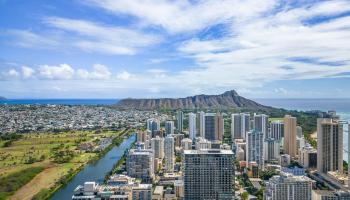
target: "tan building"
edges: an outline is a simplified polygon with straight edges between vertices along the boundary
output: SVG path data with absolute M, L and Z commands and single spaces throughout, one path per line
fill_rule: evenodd
M 174 183 L 174 190 L 177 198 L 180 199 L 184 198 L 184 185 L 183 180 L 175 180 Z
M 317 150 L 310 146 L 312 145 L 308 144 L 307 145 L 300 149 L 299 150 L 299 155 L 298 162 L 305 168 L 316 168 L 317 166 Z
M 317 121 L 317 168 L 318 172 L 325 173 L 329 171 L 336 171 L 343 172 L 343 125 L 336 120 L 328 118 L 318 118 Z
M 290 156 L 295 158 L 297 154 L 296 133 L 297 135 L 297 120 L 296 118 L 289 115 L 286 115 L 284 118 L 284 144 L 283 146 L 285 153 L 290 155 Z
M 145 131 L 138 131 L 137 134 L 137 142 L 140 143 L 145 143 L 147 139 L 147 132 Z
M 224 128 L 224 122 L 222 114 L 218 113 L 215 116 L 215 140 L 221 141 L 223 140 Z

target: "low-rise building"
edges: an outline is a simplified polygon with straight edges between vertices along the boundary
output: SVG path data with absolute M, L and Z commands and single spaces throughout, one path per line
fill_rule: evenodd
M 266 189 L 264 193 L 264 199 L 267 200 L 284 200 L 288 199 L 303 200 L 310 200 L 311 198 L 312 186 L 314 181 L 309 178 L 305 176 L 295 176 L 291 174 L 285 173 L 282 172 L 281 175 L 278 175 L 271 177 L 266 185 Z
M 301 165 L 305 168 L 316 168 L 317 166 L 317 150 L 313 148 L 310 144 L 306 144 L 303 148 L 299 149 L 299 158 L 298 160 Z
M 152 184 L 137 184 L 132 187 L 132 199 L 135 200 L 151 200 L 152 198 Z
M 350 199 L 350 195 L 349 191 L 340 191 L 322 190 L 313 190 L 312 193 L 312 200 L 348 200 Z
M 181 143 L 182 150 L 191 150 L 192 148 L 192 140 L 188 138 L 186 138 L 182 140 Z
M 281 167 L 288 167 L 290 165 L 291 159 L 290 155 L 286 154 L 282 154 L 280 157 L 280 163 Z

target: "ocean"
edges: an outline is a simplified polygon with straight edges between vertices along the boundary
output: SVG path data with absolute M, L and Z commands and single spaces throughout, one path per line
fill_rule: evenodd
M 253 99 L 257 102 L 266 105 L 279 108 L 283 108 L 291 110 L 307 111 L 314 110 L 319 110 L 324 111 L 333 110 L 337 112 L 341 119 L 346 121 L 350 121 L 350 99 Z M 343 138 L 344 150 L 348 150 L 348 137 L 349 131 L 347 125 L 344 125 L 344 133 Z M 344 151 L 343 159 L 348 162 L 348 154 Z
M 6 105 L 4 104 L 11 105 L 16 105 L 25 104 L 32 105 L 36 104 L 43 105 L 50 104 L 69 105 L 109 105 L 117 103 L 120 100 L 116 99 L 7 99 L 5 100 L 0 100 L 0 105 Z

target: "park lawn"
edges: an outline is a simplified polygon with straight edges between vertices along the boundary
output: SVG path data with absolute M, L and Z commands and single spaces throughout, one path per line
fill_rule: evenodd
M 57 164 L 50 166 L 49 166 L 43 171 L 35 177 L 27 184 L 22 187 L 13 194 L 9 199 L 12 200 L 28 200 L 32 199 L 32 197 L 43 189 L 48 189 L 55 186 L 56 184 L 60 179 L 62 177 L 66 175 L 72 170 L 76 170 L 81 165 L 77 165 L 72 163 L 66 163 L 62 164 Z
M 23 170 L 11 173 L 4 177 L 0 177 L 0 199 L 3 200 L 3 199 L 7 199 L 7 197 L 11 195 L 20 188 L 25 185 L 29 182 L 41 172 L 45 169 L 42 167 L 32 167 Z
M 283 121 L 284 118 L 269 118 L 269 122 L 278 121 Z
M 48 189 L 55 186 L 60 179 L 69 173 L 76 171 L 99 154 L 90 152 L 90 153 L 77 150 L 77 146 L 79 142 L 92 142 L 105 137 L 109 137 L 113 135 L 118 135 L 122 132 L 107 131 L 97 134 L 92 131 L 77 131 L 65 133 L 55 134 L 35 133 L 27 134 L 18 140 L 12 142 L 11 146 L 7 147 L 0 147 L 0 178 L 5 177 L 11 173 L 15 173 L 25 169 L 28 169 L 34 167 L 41 167 L 45 169 L 36 176 L 27 184 L 15 192 L 12 199 L 30 199 L 42 189 L 46 188 Z M 64 144 L 67 149 L 74 151 L 74 155 L 70 161 L 66 163 L 58 164 L 52 162 L 52 148 L 59 146 L 60 144 Z M 26 163 L 31 156 L 35 161 L 32 163 Z
M 0 148 L 3 147 L 3 146 L 6 141 L 4 140 L 0 140 Z

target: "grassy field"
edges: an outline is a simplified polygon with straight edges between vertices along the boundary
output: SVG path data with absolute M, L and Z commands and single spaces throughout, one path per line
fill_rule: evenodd
M 282 121 L 283 123 L 284 118 L 282 117 L 280 118 L 269 118 L 269 122 L 280 121 Z
M 13 195 L 8 199 L 30 199 L 37 193 L 43 190 L 52 188 L 58 185 L 64 176 L 75 172 L 88 162 L 98 156 L 98 153 L 94 152 L 87 152 L 78 150 L 77 146 L 83 142 L 90 142 L 95 144 L 102 138 L 113 136 L 117 136 L 122 132 L 110 131 L 99 132 L 91 131 L 74 131 L 76 132 L 71 132 L 55 134 L 39 133 L 41 134 L 27 134 L 18 140 L 12 142 L 9 147 L 4 147 L 1 145 L 0 152 L 0 179 L 5 180 L 13 174 L 36 167 L 43 169 L 40 173 L 28 180 L 14 191 L 1 194 L 2 188 L 0 188 L 0 195 L 7 196 L 10 194 Z M 0 144 L 2 144 L 6 141 L 0 141 Z M 64 159 L 57 159 L 59 158 L 66 158 Z

